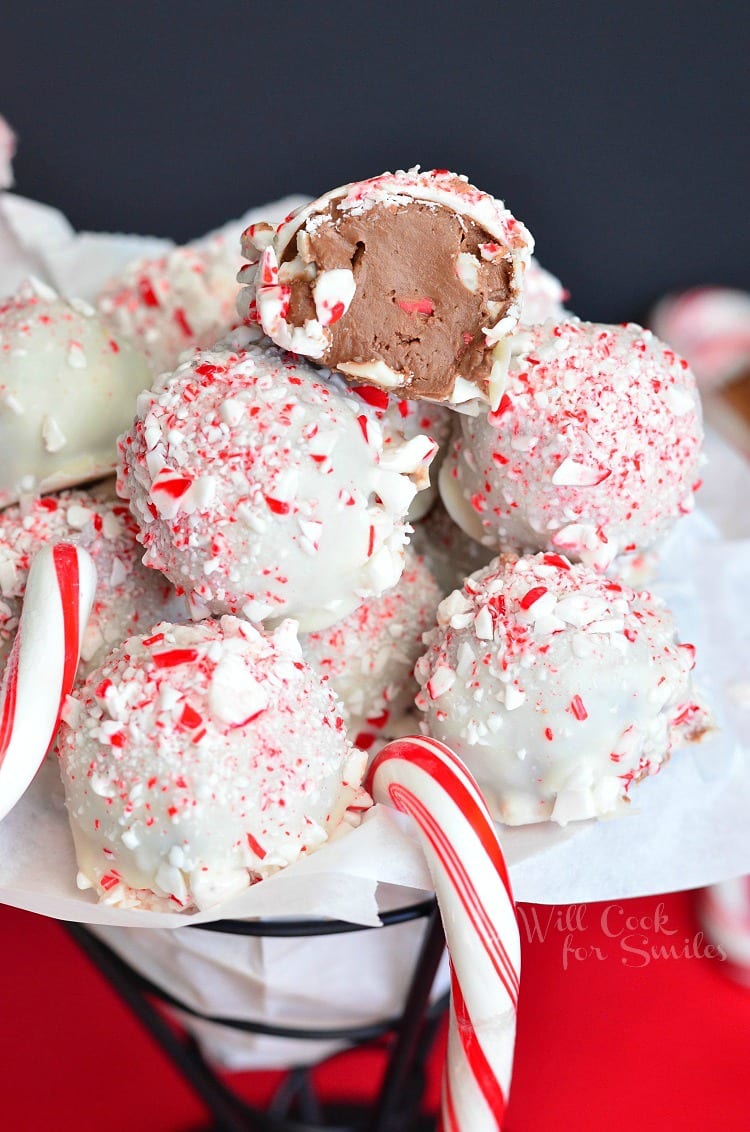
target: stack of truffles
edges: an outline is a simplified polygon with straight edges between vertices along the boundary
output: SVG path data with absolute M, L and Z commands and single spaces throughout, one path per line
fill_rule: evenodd
M 513 824 L 603 817 L 624 808 L 634 783 L 662 767 L 674 745 L 705 731 L 707 717 L 692 688 L 693 648 L 678 641 L 672 617 L 656 596 L 627 587 L 633 564 L 691 509 L 700 459 L 701 409 L 688 365 L 643 328 L 583 323 L 564 309 L 564 288 L 532 258 L 533 238 L 500 202 L 450 172 L 410 170 L 338 188 L 274 225 L 254 224 L 243 235 L 244 266 L 233 249 L 216 242 L 136 264 L 106 285 L 93 307 L 30 281 L 0 306 L 0 627 L 6 652 L 13 637 L 31 559 L 38 547 L 63 539 L 84 545 L 97 564 L 98 588 L 75 693 L 67 701 L 56 745 L 79 866 L 79 884 L 115 906 L 181 911 L 209 908 L 350 829 L 372 803 L 361 787 L 368 753 L 385 737 L 420 728 L 451 746 L 473 770 L 498 819 Z

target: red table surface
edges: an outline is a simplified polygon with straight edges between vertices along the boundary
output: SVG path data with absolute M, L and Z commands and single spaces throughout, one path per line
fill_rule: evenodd
M 522 905 L 523 970 L 515 1069 L 506 1132 L 647 1132 L 654 1130 L 744 1132 L 750 1125 L 750 991 L 728 980 L 722 964 L 709 958 L 694 917 L 691 893 L 571 909 Z M 175 1070 L 57 923 L 3 906 L 0 911 L 4 961 L 2 971 L 2 1127 L 11 1132 L 45 1128 L 126 1132 L 179 1132 L 207 1125 L 205 1111 Z M 325 1095 L 351 1097 L 369 1089 L 381 1067 L 378 1054 L 350 1053 L 318 1073 Z M 278 1077 L 273 1074 L 235 1076 L 239 1092 L 256 1101 L 268 1095 Z M 431 1099 L 436 1103 L 443 1052 L 442 1042 L 433 1060 Z

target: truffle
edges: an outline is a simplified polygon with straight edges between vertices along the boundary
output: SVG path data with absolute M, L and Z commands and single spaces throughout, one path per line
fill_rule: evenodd
M 239 303 L 242 315 L 258 321 L 274 342 L 342 373 L 349 381 L 376 385 L 411 398 L 461 402 L 480 397 L 496 405 L 508 356 L 504 341 L 518 325 L 524 271 L 533 247 L 531 236 L 501 203 L 446 169 L 420 173 L 415 168 L 336 188 L 302 209 L 275 231 L 270 225 L 251 225 L 244 237 L 245 254 L 253 263 L 242 275 L 248 285 Z
M 494 550 L 558 550 L 604 571 L 618 555 L 647 549 L 669 531 L 678 517 L 692 509 L 698 474 L 702 436 L 701 411 L 695 381 L 688 365 L 647 331 L 635 325 L 607 326 L 574 321 L 530 327 L 516 336 L 504 393 L 496 411 L 459 419 L 439 479 L 440 492 L 449 514 L 467 533 Z
M 395 586 L 379 596 L 368 598 L 350 615 L 328 629 L 308 634 L 301 639 L 304 656 L 326 680 L 339 700 L 350 736 L 357 745 L 368 749 L 377 737 L 389 731 L 412 705 L 417 688 L 413 675 L 414 663 L 423 652 L 422 635 L 434 625 L 436 610 L 442 594 L 426 563 L 408 548 L 404 570 Z
M 147 551 L 143 563 L 161 570 L 179 588 L 188 593 L 196 618 L 210 613 L 240 613 L 252 621 L 274 624 L 284 617 L 296 617 L 303 632 L 323 628 L 348 615 L 363 600 L 395 585 L 403 567 L 407 511 L 420 486 L 427 485 L 427 468 L 437 446 L 428 436 L 391 437 L 387 446 L 376 414 L 359 398 L 324 381 L 325 374 L 283 351 L 247 343 L 244 348 L 195 353 L 173 376 L 139 398 L 134 426 L 120 440 L 121 463 L 118 490 L 129 501 Z
M 156 625 L 148 638 L 134 637 L 110 655 L 67 702 L 59 744 L 60 766 L 79 868 L 78 887 L 94 887 L 103 901 L 118 906 L 184 911 L 208 908 L 320 846 L 341 826 L 350 805 L 367 805 L 359 788 L 365 761 L 346 739 L 343 722 L 332 695 L 302 658 L 293 625 L 287 623 L 267 637 L 247 622 L 227 617 L 197 625 Z
M 218 238 L 200 247 L 178 247 L 161 257 L 136 261 L 104 286 L 95 302 L 102 318 L 144 355 L 153 374 L 173 371 L 186 350 L 209 347 L 239 323 L 236 308 L 238 257 Z
M 521 326 L 528 326 L 543 323 L 550 319 L 557 323 L 563 321 L 571 316 L 564 306 L 568 293 L 558 278 L 542 266 L 536 257 L 532 256 L 525 274 L 520 322 Z
M 427 639 L 428 651 L 415 668 L 421 690 L 417 699 L 429 734 L 447 743 L 468 764 L 496 817 L 511 825 L 550 819 L 559 823 L 611 814 L 621 808 L 634 782 L 659 770 L 674 745 L 702 734 L 708 722 L 692 688 L 693 646 L 678 643 L 673 619 L 660 600 L 647 592 L 635 592 L 559 555 L 547 554 L 524 559 L 500 558 L 472 576 L 440 604 L 437 627 Z
M 145 362 L 133 349 L 106 328 L 89 305 L 79 300 L 65 300 L 44 284 L 34 280 L 22 285 L 12 297 L 0 302 L 0 508 L 24 495 L 47 492 L 89 481 L 112 472 L 116 464 L 115 441 L 119 432 L 131 422 L 134 398 L 151 380 Z

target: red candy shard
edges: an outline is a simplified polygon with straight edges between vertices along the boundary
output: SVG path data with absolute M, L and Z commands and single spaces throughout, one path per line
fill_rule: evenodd
M 193 338 L 193 331 L 191 326 L 187 319 L 186 313 L 182 308 L 178 308 L 173 315 L 174 320 L 187 338 Z
M 265 858 L 266 852 L 254 836 L 249 832 L 246 834 L 249 847 L 255 856 L 261 860 Z
M 188 703 L 186 703 L 178 721 L 180 726 L 191 731 L 195 730 L 202 725 L 203 721 L 202 715 Z
M 488 414 L 488 419 L 491 424 L 495 424 L 503 415 L 511 410 L 513 406 L 510 398 L 507 393 L 504 393 L 496 410 L 493 411 Z
M 160 480 L 154 480 L 151 489 L 152 494 L 159 491 L 173 499 L 179 499 L 189 490 L 193 482 L 191 478 L 175 476 L 173 477 L 164 477 Z
M 152 654 L 152 658 L 156 667 L 160 669 L 172 668 L 183 664 L 195 662 L 198 658 L 198 650 L 194 648 L 178 648 Z
M 578 721 L 583 721 L 588 718 L 588 713 L 580 695 L 577 695 L 572 698 L 570 705 L 570 709 L 572 713 Z
M 285 515 L 289 514 L 291 510 L 291 506 L 289 502 L 281 500 L 265 495 L 264 496 L 268 508 L 275 514 L 280 515 Z
M 150 283 L 146 277 L 142 277 L 138 283 L 138 290 L 144 305 L 151 307 L 159 307 L 160 305 L 157 297 Z
M 570 563 L 560 555 L 550 553 L 544 555 L 543 561 L 547 565 L 553 566 L 563 570 L 570 571 Z
M 389 395 L 385 390 L 372 386 L 361 385 L 363 386 L 353 386 L 352 389 L 364 401 L 368 404 L 380 410 L 387 410 L 389 403 Z
M 396 300 L 398 306 L 406 313 L 412 315 L 419 314 L 427 316 L 434 314 L 435 306 L 432 300 L 426 297 L 415 300 Z
M 521 609 L 528 610 L 531 606 L 548 592 L 547 588 L 543 586 L 539 586 L 533 588 L 526 593 L 519 603 Z

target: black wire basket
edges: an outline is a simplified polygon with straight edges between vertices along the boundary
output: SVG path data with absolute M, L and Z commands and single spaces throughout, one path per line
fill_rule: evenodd
M 189 930 L 269 938 L 297 938 L 348 935 L 355 932 L 376 931 L 422 919 L 425 925 L 421 946 L 401 1014 L 366 1024 L 343 1027 L 280 1026 L 260 1019 L 248 1020 L 222 1017 L 197 1011 L 134 969 L 107 944 L 82 924 L 66 923 L 65 928 L 163 1050 L 210 1111 L 213 1129 L 229 1132 L 427 1132 L 435 1127 L 436 1115 L 422 1112 L 426 1078 L 426 1063 L 448 1000 L 446 995 L 431 1003 L 431 992 L 445 944 L 441 918 L 433 897 L 380 914 L 380 929 L 335 920 L 311 918 L 248 921 L 224 920 L 193 926 Z M 242 1099 L 205 1059 L 195 1038 L 177 1031 L 160 1004 L 202 1021 L 254 1034 L 312 1042 L 331 1041 L 341 1043 L 345 1051 L 366 1046 L 385 1050 L 385 1069 L 372 1097 L 365 1103 L 332 1106 L 318 1096 L 312 1075 L 315 1067 L 289 1067 L 266 1110 L 261 1110 Z

